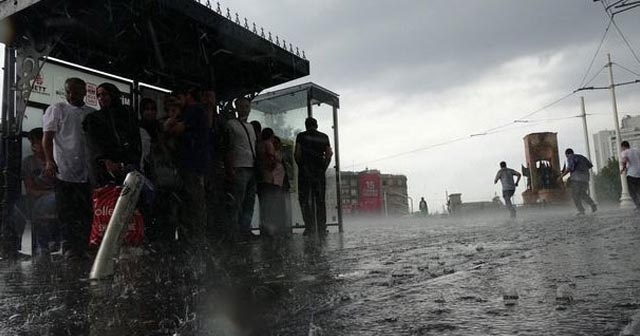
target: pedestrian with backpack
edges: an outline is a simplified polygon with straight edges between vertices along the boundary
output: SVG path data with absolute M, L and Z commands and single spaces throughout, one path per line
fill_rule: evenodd
M 582 204 L 583 200 L 590 205 L 592 212 L 597 212 L 597 205 L 588 194 L 589 187 L 590 169 L 594 166 L 587 158 L 579 154 L 575 154 L 571 148 L 567 148 L 565 152 L 567 160 L 566 168 L 563 171 L 559 179 L 562 180 L 562 178 L 568 174 L 570 174 L 568 182 L 575 205 L 578 211 L 577 216 L 581 216 L 585 214 L 585 209 Z

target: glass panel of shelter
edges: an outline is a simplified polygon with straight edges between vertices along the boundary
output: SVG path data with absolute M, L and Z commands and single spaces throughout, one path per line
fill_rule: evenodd
M 303 226 L 304 224 L 298 200 L 297 173 L 298 169 L 294 159 L 294 150 L 296 135 L 304 130 L 304 122 L 307 117 L 307 108 L 281 109 L 275 108 L 275 106 L 294 106 L 297 104 L 290 104 L 292 100 L 298 100 L 302 99 L 306 101 L 306 91 L 301 91 L 285 96 L 277 97 L 272 100 L 258 104 L 254 104 L 249 119 L 251 121 L 255 120 L 260 122 L 263 128 L 272 128 L 276 136 L 280 138 L 282 143 L 284 159 L 290 186 L 289 197 L 286 198 L 287 211 L 290 216 L 290 222 L 286 224 L 293 226 Z M 259 202 L 256 201 L 256 205 L 252 222 L 252 227 L 255 228 L 259 227 Z
M 329 138 L 331 146 L 334 151 L 334 155 L 326 172 L 326 198 L 327 224 L 338 224 L 338 208 L 337 187 L 335 163 L 335 149 L 333 107 L 325 104 L 321 104 L 319 105 L 312 105 L 312 115 L 318 122 L 318 130 L 326 134 Z

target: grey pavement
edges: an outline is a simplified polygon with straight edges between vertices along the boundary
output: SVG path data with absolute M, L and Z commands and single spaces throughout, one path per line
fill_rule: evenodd
M 305 238 L 298 234 L 286 241 L 263 240 L 232 246 L 208 246 L 195 255 L 182 254 L 177 246 L 169 253 L 131 254 L 120 261 L 116 276 L 108 281 L 93 283 L 86 280 L 90 264 L 68 264 L 54 257 L 52 261 L 0 262 L 0 334 L 9 335 L 403 335 L 618 335 L 631 328 L 640 303 L 640 263 L 637 256 L 640 245 L 640 220 L 635 212 L 606 208 L 593 215 L 575 217 L 572 208 L 548 210 L 520 211 L 518 219 L 510 220 L 506 211 L 458 218 L 347 219 L 343 236 L 332 232 L 325 241 Z

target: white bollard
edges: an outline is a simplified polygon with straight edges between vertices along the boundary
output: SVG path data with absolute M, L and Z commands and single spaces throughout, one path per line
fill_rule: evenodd
M 112 216 L 106 229 L 95 260 L 88 278 L 98 280 L 107 277 L 113 274 L 115 261 L 118 256 L 122 242 L 122 235 L 129 223 L 135 210 L 142 187 L 144 178 L 139 172 L 134 171 L 127 174 L 119 197 L 116 203 Z

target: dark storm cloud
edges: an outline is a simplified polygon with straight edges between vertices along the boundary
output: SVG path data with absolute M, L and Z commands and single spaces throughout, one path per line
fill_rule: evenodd
M 295 6 L 289 1 L 272 2 L 266 7 L 253 8 L 262 19 L 281 17 L 268 23 L 275 31 L 285 32 L 288 40 L 304 47 L 312 63 L 312 76 L 320 81 L 339 87 L 363 86 L 369 89 L 410 93 L 414 91 L 437 90 L 474 80 L 506 61 L 524 56 L 539 55 L 560 48 L 590 44 L 595 47 L 608 21 L 600 4 L 589 1 L 464 1 L 460 0 L 432 1 L 377 1 L 332 1 Z M 636 12 L 619 16 L 621 29 L 638 32 L 640 26 Z M 574 60 L 570 66 L 586 69 L 593 51 L 591 50 L 581 58 Z M 284 7 L 289 14 L 286 20 L 281 20 Z

